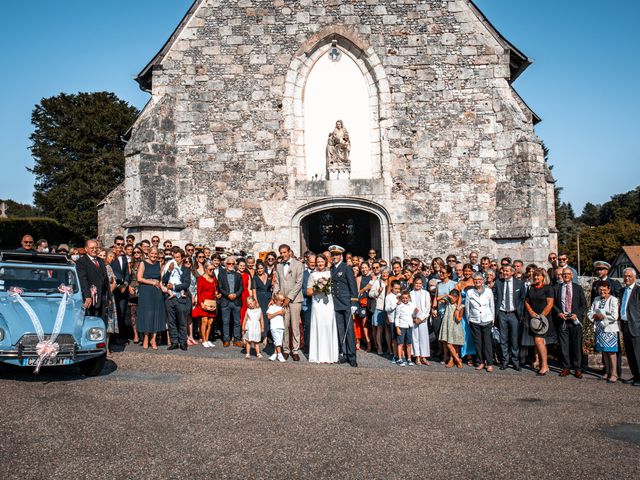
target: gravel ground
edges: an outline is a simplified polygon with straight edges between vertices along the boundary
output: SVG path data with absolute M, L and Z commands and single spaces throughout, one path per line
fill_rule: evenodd
M 359 369 L 343 365 L 311 365 L 305 362 L 280 364 L 258 359 L 245 360 L 238 348 L 223 349 L 219 343 L 214 349 L 192 348 L 187 352 L 146 352 L 136 346 L 115 354 L 99 378 L 84 378 L 74 369 L 45 369 L 37 377 L 28 370 L 0 368 L 0 478 L 277 478 L 524 478 L 543 477 L 638 478 L 640 443 L 640 388 L 598 381 L 593 377 L 560 379 L 555 373 L 540 379 L 531 372 L 499 371 L 489 374 L 468 368 L 447 370 L 442 366 L 401 368 L 374 354 L 359 353 Z

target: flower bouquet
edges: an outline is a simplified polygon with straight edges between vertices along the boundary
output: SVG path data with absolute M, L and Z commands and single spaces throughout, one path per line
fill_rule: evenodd
M 322 294 L 329 295 L 331 292 L 331 286 L 332 282 L 330 277 L 322 277 L 317 280 L 317 283 L 313 287 L 314 293 L 318 294 Z

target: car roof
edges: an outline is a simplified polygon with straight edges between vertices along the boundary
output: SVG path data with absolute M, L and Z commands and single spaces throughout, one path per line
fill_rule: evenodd
M 73 266 L 73 263 L 65 255 L 59 254 L 49 254 L 33 252 L 4 251 L 0 251 L 0 262 L 11 264 L 26 264 L 49 265 Z

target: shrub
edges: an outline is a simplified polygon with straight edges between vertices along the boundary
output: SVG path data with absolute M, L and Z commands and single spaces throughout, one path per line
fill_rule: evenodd
M 81 241 L 65 226 L 53 219 L 44 217 L 37 218 L 33 217 L 30 218 L 0 218 L 0 249 L 7 250 L 13 250 L 19 247 L 22 236 L 29 233 L 36 241 L 42 238 L 46 239 L 50 245 L 57 245 L 61 243 L 73 244 Z

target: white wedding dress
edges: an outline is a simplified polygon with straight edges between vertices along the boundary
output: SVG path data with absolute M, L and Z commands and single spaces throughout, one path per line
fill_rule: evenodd
M 310 328 L 309 363 L 337 363 L 339 354 L 338 337 L 333 300 L 332 296 L 320 293 L 315 293 L 312 297 Z M 318 279 L 323 278 L 330 278 L 331 274 L 329 270 L 321 272 L 311 272 L 307 287 L 310 288 L 318 284 Z

